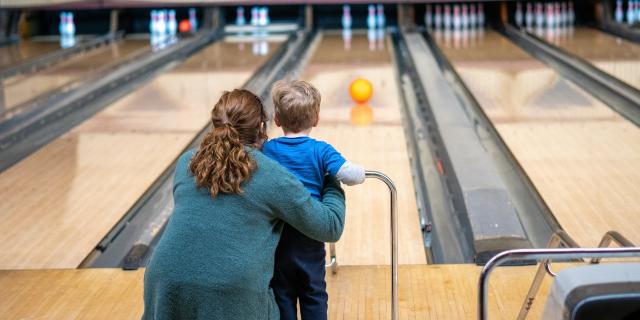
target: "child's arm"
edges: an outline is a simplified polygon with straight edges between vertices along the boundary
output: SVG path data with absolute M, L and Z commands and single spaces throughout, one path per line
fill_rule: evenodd
M 336 177 L 340 182 L 344 183 L 349 186 L 351 186 L 363 183 L 365 179 L 365 169 L 361 166 L 352 163 L 347 160 L 340 168 L 337 173 Z
M 350 186 L 363 183 L 365 179 L 365 171 L 363 167 L 347 161 L 341 154 L 330 145 L 322 142 L 322 159 L 324 166 L 329 174 L 334 175 L 338 181 Z

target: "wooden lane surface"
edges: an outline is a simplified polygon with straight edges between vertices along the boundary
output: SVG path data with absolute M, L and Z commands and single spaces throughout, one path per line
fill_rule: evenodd
M 588 61 L 597 67 L 640 91 L 640 45 L 628 41 L 618 37 L 613 36 L 595 29 L 583 27 L 584 28 L 576 28 L 574 32 L 568 37 L 561 37 L 554 43 L 563 49 L 579 57 Z
M 143 268 L 136 271 L 125 271 L 118 269 L 79 269 L 75 270 L 38 270 L 0 271 L 0 287 L 4 288 L 0 302 L 0 314 L 12 319 L 139 319 L 143 311 Z M 481 267 L 473 265 L 404 265 L 399 267 L 399 319 L 476 319 L 477 293 L 477 283 Z M 389 266 L 348 266 L 340 268 L 338 275 L 327 275 L 327 288 L 329 295 L 329 319 L 360 319 L 365 320 L 390 319 Z M 492 274 L 490 281 L 489 303 L 491 319 L 514 319 L 523 301 L 535 272 L 534 266 L 519 267 L 504 267 L 496 269 Z M 539 319 L 544 305 L 551 278 L 547 276 L 529 315 L 531 319 Z M 555 265 L 555 271 L 567 267 Z
M 145 40 L 138 40 L 124 39 L 119 41 L 73 57 L 38 72 L 26 75 L 19 75 L 2 80 L 1 87 L 4 91 L 4 108 L 9 110 L 23 103 L 52 90 L 65 86 L 70 82 L 79 80 L 84 77 L 93 76 L 107 72 L 123 60 L 150 50 L 149 42 Z M 82 83 L 75 83 L 76 87 Z
M 98 243 L 161 173 L 176 158 L 198 131 L 208 123 L 210 110 L 222 91 L 240 86 L 248 79 L 254 69 L 269 57 L 257 57 L 233 44 L 218 42 L 191 57 L 187 65 L 196 64 L 202 66 L 197 70 L 177 68 L 156 78 L 151 82 L 113 104 L 72 130 L 0 174 L 0 262 L 0 269 L 76 268 Z
M 4 46 L 0 46 L 0 70 L 10 67 L 16 64 L 56 50 L 61 50 L 59 42 L 51 41 L 35 41 L 23 40 L 18 43 Z
M 401 115 L 400 102 L 396 87 L 394 69 L 388 50 L 384 48 L 374 51 L 369 51 L 366 35 L 354 34 L 350 50 L 345 52 L 343 41 L 340 35 L 324 34 L 322 40 L 301 77 L 318 88 L 322 96 L 320 123 L 311 133 L 311 137 L 329 142 L 348 160 L 362 165 L 367 169 L 380 171 L 392 178 L 398 188 L 399 262 L 403 264 L 414 264 L 427 263 L 420 226 Z M 388 188 L 380 181 L 368 180 L 362 185 L 345 187 L 347 198 L 347 213 L 345 229 L 337 247 L 339 265 L 377 265 L 388 264 L 390 260 L 390 242 L 389 225 L 390 209 Z M 348 93 L 349 83 L 359 77 L 367 78 L 374 86 L 374 95 L 367 105 L 355 105 Z M 272 132 L 272 136 L 281 134 L 279 129 Z
M 443 50 L 495 126 L 499 133 L 563 228 L 583 246 L 596 246 L 601 236 L 609 230 L 617 230 L 636 243 L 640 243 L 640 187 L 640 130 L 635 126 L 589 94 L 568 81 L 561 78 L 554 71 L 529 57 L 522 58 L 523 52 L 495 32 L 487 32 L 483 40 L 475 46 L 460 50 L 441 44 Z M 493 60 L 491 52 L 509 52 L 514 52 L 514 59 Z M 485 57 L 485 61 L 478 61 L 478 55 Z

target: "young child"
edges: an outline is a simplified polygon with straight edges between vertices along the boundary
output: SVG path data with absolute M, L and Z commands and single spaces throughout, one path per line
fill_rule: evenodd
M 345 160 L 330 144 L 310 138 L 309 133 L 318 124 L 321 97 L 319 91 L 309 83 L 302 81 L 278 81 L 272 89 L 272 96 L 275 107 L 275 124 L 283 129 L 284 137 L 273 139 L 264 144 L 263 153 L 281 164 L 297 177 L 315 198 L 320 199 L 325 174 L 334 175 L 340 181 L 348 185 L 361 184 L 365 178 L 365 173 L 363 168 Z M 281 319 L 297 319 L 297 304 L 299 301 L 302 319 L 326 319 L 328 307 L 325 278 L 325 245 L 304 235 L 289 225 L 285 225 L 276 252 L 274 276 L 271 283 L 281 314 Z

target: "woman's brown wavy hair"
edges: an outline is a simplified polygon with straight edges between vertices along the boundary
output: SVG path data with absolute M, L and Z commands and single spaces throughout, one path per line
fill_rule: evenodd
M 248 153 L 244 146 L 257 147 L 266 140 L 266 124 L 267 118 L 260 98 L 248 90 L 236 89 L 232 91 L 225 91 L 214 107 L 211 113 L 212 128 L 204 138 L 198 150 L 190 163 L 190 170 L 194 177 L 199 188 L 207 188 L 214 199 L 220 193 L 231 193 L 238 194 L 242 192 L 241 184 L 249 179 L 256 168 L 256 162 Z

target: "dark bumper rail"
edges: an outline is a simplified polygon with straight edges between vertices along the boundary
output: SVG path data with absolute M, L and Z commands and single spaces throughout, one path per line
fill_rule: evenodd
M 15 75 L 31 73 L 44 69 L 55 63 L 59 62 L 77 54 L 94 49 L 118 40 L 123 36 L 122 31 L 114 34 L 109 34 L 89 40 L 85 42 L 81 42 L 70 48 L 59 50 L 36 58 L 2 70 L 0 72 L 0 79 L 7 78 Z

